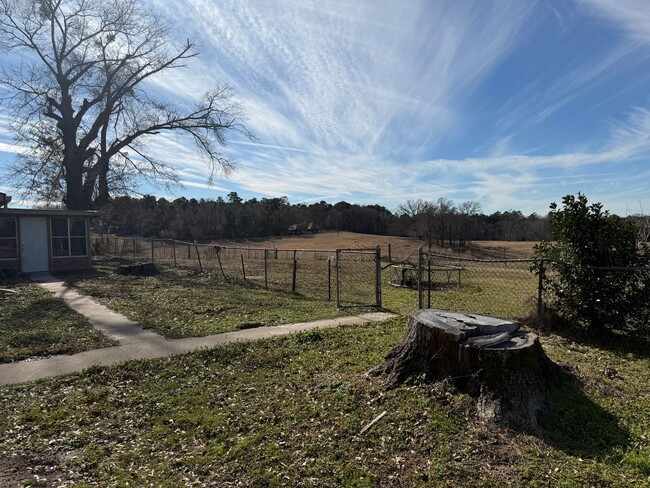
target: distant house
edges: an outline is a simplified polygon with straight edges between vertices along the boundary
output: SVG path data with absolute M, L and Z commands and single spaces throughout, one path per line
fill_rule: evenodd
M 290 234 L 302 234 L 303 232 L 303 224 L 291 224 L 287 229 L 287 233 Z
M 26 273 L 83 270 L 91 267 L 90 234 L 90 219 L 98 214 L 92 211 L 36 210 L 0 208 L 0 269 Z
M 319 229 L 312 221 L 308 224 L 304 223 L 290 225 L 287 229 L 287 234 L 302 234 L 306 232 L 315 233 L 319 231 Z

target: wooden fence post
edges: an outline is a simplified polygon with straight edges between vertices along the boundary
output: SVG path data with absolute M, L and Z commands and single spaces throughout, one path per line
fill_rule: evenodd
M 202 263 L 201 260 L 198 245 L 196 241 L 197 240 L 194 240 L 195 250 L 196 252 L 199 265 L 200 273 L 203 273 Z M 188 248 L 189 250 L 189 245 Z
M 220 257 L 221 246 L 215 246 L 215 251 L 219 267 L 222 275 L 225 281 L 229 281 L 224 271 Z
M 292 282 L 292 293 L 295 293 L 296 291 L 297 268 L 297 250 L 294 250 L 293 255 L 293 261 Z

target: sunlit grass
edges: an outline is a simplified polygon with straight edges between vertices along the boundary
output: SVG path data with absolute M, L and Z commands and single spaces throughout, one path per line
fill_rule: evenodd
M 496 429 L 476 423 L 471 399 L 444 383 L 429 383 L 416 378 L 398 389 L 383 391 L 379 380 L 367 380 L 364 373 L 378 363 L 403 334 L 406 318 L 379 323 L 304 333 L 278 339 L 232 345 L 168 359 L 132 362 L 108 368 L 93 368 L 81 374 L 20 386 L 0 388 L 4 414 L 0 421 L 0 470 L 13 459 L 39 459 L 40 469 L 51 468 L 66 480 L 92 486 L 143 485 L 256 486 L 500 486 L 508 484 L 519 486 L 641 486 L 650 482 L 648 469 L 650 414 L 650 366 L 647 356 L 577 344 L 554 335 L 542 339 L 552 359 L 570 361 L 584 374 L 584 392 L 569 388 L 554 392 L 557 411 L 543 422 L 543 431 L 536 435 Z M 12 467 L 34 482 L 34 473 L 15 461 Z M 385 410 L 387 414 L 363 435 L 363 427 Z M 602 372 L 609 366 L 623 379 L 611 379 Z

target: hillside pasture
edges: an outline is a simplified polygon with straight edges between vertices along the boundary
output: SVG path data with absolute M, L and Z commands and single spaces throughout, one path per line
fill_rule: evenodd
M 396 256 L 413 258 L 417 256 L 418 247 L 428 248 L 426 242 L 420 239 L 409 237 L 386 236 L 348 232 L 319 232 L 316 233 L 258 239 L 218 240 L 215 244 L 231 247 L 274 248 L 288 250 L 298 249 L 313 250 L 329 250 L 351 248 L 373 248 L 377 245 L 381 246 L 383 256 L 387 256 L 389 243 Z M 447 253 L 456 253 L 460 250 L 461 254 L 488 259 L 523 259 L 530 258 L 536 242 L 526 241 L 471 241 L 467 246 L 454 248 L 434 246 L 431 250 Z

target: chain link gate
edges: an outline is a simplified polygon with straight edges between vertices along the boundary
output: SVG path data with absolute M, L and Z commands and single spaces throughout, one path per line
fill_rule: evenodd
M 382 304 L 381 285 L 381 255 L 380 246 L 373 249 L 336 249 L 335 262 L 336 298 L 337 308 L 358 307 L 372 307 L 381 308 Z

